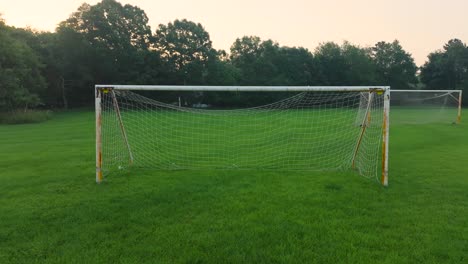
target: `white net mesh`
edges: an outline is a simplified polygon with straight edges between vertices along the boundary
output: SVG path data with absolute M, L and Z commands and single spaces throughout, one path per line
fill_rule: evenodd
M 407 91 L 391 90 L 391 112 L 392 124 L 417 124 L 440 123 L 444 123 L 448 124 L 453 123 L 457 123 L 459 100 L 460 91 L 431 91 L 427 90 L 419 91 Z
M 163 169 L 227 169 L 322 170 L 340 170 L 351 169 L 354 159 L 354 168 L 364 177 L 374 177 L 380 174 L 383 112 L 383 93 L 372 92 L 372 100 L 369 92 L 306 92 L 291 94 L 286 98 L 270 104 L 240 109 L 232 109 L 236 105 L 228 105 L 224 102 L 222 107 L 199 103 L 193 105 L 200 108 L 178 106 L 178 101 L 187 101 L 174 99 L 171 104 L 158 101 L 134 92 L 117 90 L 102 93 L 102 168 L 105 173 L 130 166 Z M 219 98 L 231 98 L 240 94 L 231 94 L 216 97 Z

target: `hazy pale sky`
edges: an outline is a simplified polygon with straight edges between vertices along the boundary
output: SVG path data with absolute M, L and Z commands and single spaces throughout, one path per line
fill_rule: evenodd
M 288 46 L 302 46 L 313 51 L 319 43 L 329 41 L 341 43 L 345 40 L 364 46 L 371 46 L 380 41 L 392 41 L 398 38 L 404 49 L 412 54 L 418 66 L 424 63 L 428 54 L 442 47 L 450 38 L 458 38 L 465 42 L 468 41 L 468 0 L 287 0 L 120 0 L 122 4 L 126 3 L 139 6 L 147 13 L 153 32 L 159 24 L 183 18 L 201 23 L 209 33 L 215 48 L 228 50 L 236 38 L 246 35 L 255 35 L 265 39 L 271 39 Z M 53 31 L 58 23 L 64 20 L 84 2 L 95 4 L 97 0 L 0 0 L 0 11 L 7 24 L 19 27 L 29 26 L 35 29 Z

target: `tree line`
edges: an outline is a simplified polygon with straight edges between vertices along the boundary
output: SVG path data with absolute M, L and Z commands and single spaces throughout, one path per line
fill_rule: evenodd
M 193 85 L 389 85 L 394 89 L 463 89 L 468 96 L 468 48 L 461 40 L 451 39 L 442 49 L 429 54 L 427 62 L 418 69 L 410 53 L 404 50 L 398 41 L 377 43 L 371 47 L 361 47 L 348 42 L 337 44 L 333 42 L 322 43 L 312 52 L 305 48 L 283 46 L 272 40 L 263 40 L 255 36 L 246 36 L 236 39 L 228 52 L 213 48 L 209 34 L 201 24 L 183 19 L 160 25 L 153 32 L 148 23 L 148 17 L 142 9 L 128 4 L 124 5 L 114 0 L 103 0 L 95 5 L 83 4 L 64 21 L 60 22 L 55 32 L 39 32 L 29 29 L 8 26 L 5 21 L 0 19 L 0 107 L 3 111 L 34 107 L 63 108 L 85 106 L 93 103 L 94 84 L 152 84 Z

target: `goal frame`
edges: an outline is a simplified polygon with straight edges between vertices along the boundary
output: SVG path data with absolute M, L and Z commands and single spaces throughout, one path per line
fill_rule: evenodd
M 391 93 L 405 92 L 414 93 L 428 93 L 432 92 L 439 93 L 437 92 L 444 93 L 458 93 L 458 104 L 456 124 L 460 124 L 461 122 L 462 102 L 462 94 L 463 90 L 440 90 L 442 89 L 436 90 L 412 90 L 404 89 L 400 90 L 394 89 L 395 90 L 391 90 Z
M 368 93 L 378 92 L 383 93 L 384 98 L 383 103 L 382 146 L 382 169 L 380 181 L 383 186 L 388 186 L 388 168 L 389 134 L 390 92 L 390 86 L 209 86 L 153 85 L 115 85 L 95 84 L 95 110 L 96 132 L 96 182 L 101 183 L 103 179 L 102 164 L 102 107 L 101 102 L 102 98 L 102 94 L 110 92 L 113 97 L 114 102 L 117 103 L 115 97 L 114 90 L 139 91 L 195 91 L 242 92 L 370 92 Z M 120 111 L 116 105 L 116 112 L 121 132 L 125 142 L 130 158 L 130 163 L 134 162 L 130 146 L 128 143 L 124 125 L 121 118 Z M 363 125 L 361 133 L 355 150 L 354 157 L 359 150 L 360 140 L 365 131 L 366 125 Z M 354 167 L 354 160 L 351 166 Z

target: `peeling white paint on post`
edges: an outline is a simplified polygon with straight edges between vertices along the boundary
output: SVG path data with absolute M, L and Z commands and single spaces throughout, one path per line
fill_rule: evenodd
M 95 91 L 95 103 L 96 125 L 96 182 L 99 183 L 102 181 L 102 134 L 101 136 L 102 127 L 101 129 L 102 123 L 102 116 L 101 99 L 102 93 L 100 89 L 96 88 Z
M 388 186 L 388 164 L 389 142 L 389 127 L 390 105 L 390 91 L 389 89 L 384 91 L 384 107 L 383 128 L 382 151 L 382 171 L 381 182 L 383 186 Z

